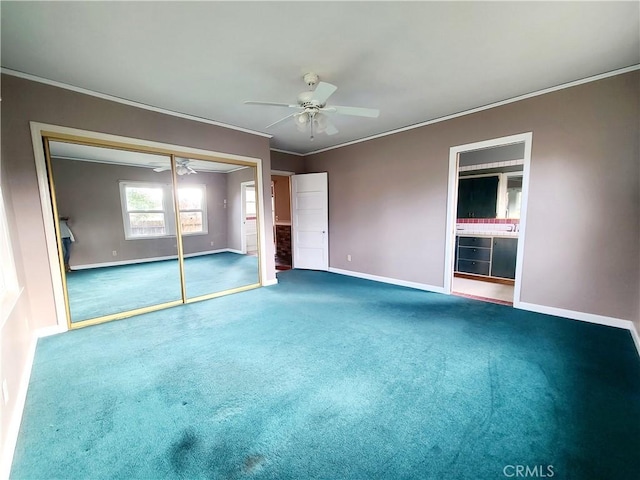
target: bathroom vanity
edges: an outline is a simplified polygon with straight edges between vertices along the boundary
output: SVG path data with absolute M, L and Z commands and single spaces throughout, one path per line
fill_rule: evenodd
M 518 238 L 513 235 L 506 236 L 490 235 L 456 235 L 455 261 L 454 268 L 455 272 L 464 273 L 482 276 L 509 279 L 515 279 L 516 256 Z

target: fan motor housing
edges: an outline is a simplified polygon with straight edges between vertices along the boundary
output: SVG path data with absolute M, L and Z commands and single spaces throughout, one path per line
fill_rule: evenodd
M 298 103 L 302 106 L 311 106 L 315 104 L 317 104 L 314 106 L 318 106 L 320 105 L 316 103 L 318 102 L 313 102 L 313 91 L 307 91 L 300 93 L 298 97 Z
M 317 84 L 317 83 L 319 79 L 318 75 L 312 72 L 308 72 L 310 73 L 305 74 L 303 78 L 304 82 L 310 87 L 312 87 Z

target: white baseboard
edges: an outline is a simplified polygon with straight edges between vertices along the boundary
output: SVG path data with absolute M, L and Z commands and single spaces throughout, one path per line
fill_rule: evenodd
M 639 355 L 640 355 L 640 336 L 633 322 L 628 320 L 576 311 L 523 302 L 516 302 L 513 307 L 530 311 L 587 322 L 629 330 Z M 374 275 L 330 267 L 329 272 L 386 283 L 439 293 L 447 293 L 444 288 L 435 286 Z
M 16 395 L 15 409 L 12 413 L 7 432 L 0 461 L 0 480 L 8 480 L 10 475 L 13 458 L 22 420 L 32 370 L 34 362 L 38 336 L 34 335 L 31 340 L 28 350 L 24 369 Z
M 220 253 L 229 252 L 232 250 L 224 248 L 226 249 L 218 249 L 206 251 L 197 252 L 193 253 L 185 254 L 184 255 L 185 258 L 189 258 L 193 257 Z M 177 255 L 173 258 L 177 259 Z
M 137 264 L 160 261 L 177 259 L 178 255 L 169 255 L 171 256 L 151 257 L 142 259 L 122 260 L 123 261 L 105 262 L 92 264 L 74 265 L 73 270 L 80 270 L 116 266 Z M 220 249 L 184 254 L 185 258 L 228 252 L 233 253 L 243 253 L 238 250 L 224 248 L 226 249 Z
M 425 284 L 386 277 L 369 274 L 330 267 L 328 271 L 333 273 L 381 282 L 401 286 L 427 291 L 438 293 L 445 293 L 445 289 L 441 287 Z
M 278 284 L 278 279 L 276 278 L 274 279 L 268 280 L 263 282 L 263 286 L 270 286 Z
M 629 320 L 625 320 L 606 316 L 558 308 L 524 302 L 519 302 L 514 304 L 515 308 L 561 317 L 607 326 L 625 329 L 630 331 L 632 337 L 639 355 L 640 355 L 640 338 L 633 322 Z
M 246 253 L 240 250 L 236 249 L 226 248 L 228 249 L 224 249 L 225 252 L 234 253 L 238 254 L 245 255 Z
M 68 329 L 66 325 L 56 325 L 52 326 L 39 329 L 36 333 L 37 338 L 41 338 L 50 336 L 66 332 Z

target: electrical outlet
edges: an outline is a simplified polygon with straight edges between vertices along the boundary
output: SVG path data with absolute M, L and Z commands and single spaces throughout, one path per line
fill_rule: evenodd
M 350 262 L 352 261 L 352 258 L 350 254 L 348 254 L 347 257 L 347 261 Z
M 9 398 L 8 387 L 6 379 L 4 379 L 2 383 L 2 395 L 3 401 L 5 405 L 8 403 Z
M 212 247 L 214 246 L 214 242 L 212 241 L 210 242 Z
M 115 256 L 113 257 L 117 256 L 117 251 L 115 250 L 112 251 L 112 256 Z

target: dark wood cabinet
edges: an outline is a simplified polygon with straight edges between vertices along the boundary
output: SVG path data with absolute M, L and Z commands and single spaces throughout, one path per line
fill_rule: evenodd
M 493 237 L 493 250 L 491 266 L 491 275 L 497 277 L 515 279 L 516 260 L 517 250 L 517 238 L 505 238 Z
M 498 237 L 456 236 L 455 267 L 456 272 L 510 279 L 515 279 L 516 256 L 518 238 Z
M 491 238 L 479 237 L 464 237 L 459 237 L 457 253 L 457 271 L 467 273 L 483 275 L 489 275 L 491 258 L 491 246 L 492 248 Z
M 459 236 L 459 245 L 465 247 L 479 247 L 490 248 L 492 245 L 492 241 L 491 237 L 481 237 Z
M 490 176 L 488 177 L 466 178 L 460 178 L 458 186 L 458 195 L 457 218 L 496 218 L 497 198 L 499 176 Z
M 486 261 L 477 261 L 461 259 L 458 259 L 458 271 L 460 272 L 488 276 L 490 272 L 490 262 Z

